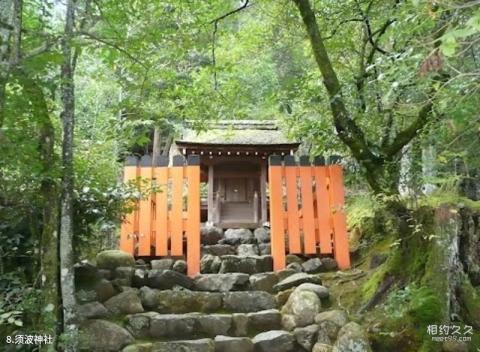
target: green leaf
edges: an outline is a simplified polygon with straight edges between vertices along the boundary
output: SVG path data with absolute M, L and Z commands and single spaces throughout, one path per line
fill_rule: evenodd
M 450 35 L 451 36 L 445 36 L 440 47 L 442 52 L 445 56 L 450 57 L 454 55 L 458 47 L 458 45 L 457 41 L 455 37 Z

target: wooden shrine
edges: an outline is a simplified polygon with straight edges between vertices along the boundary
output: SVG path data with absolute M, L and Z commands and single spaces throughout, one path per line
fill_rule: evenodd
M 202 221 L 223 228 L 235 228 L 239 227 L 252 228 L 258 227 L 269 220 L 268 209 L 268 189 L 267 185 L 268 171 L 268 156 L 273 155 L 293 155 L 301 143 L 287 139 L 274 121 L 256 121 L 242 120 L 240 121 L 227 121 L 211 125 L 206 131 L 200 133 L 187 129 L 181 138 L 176 140 L 174 148 L 185 157 L 192 155 L 200 155 L 201 177 L 201 182 L 207 185 L 207 193 L 201 203 L 202 215 Z

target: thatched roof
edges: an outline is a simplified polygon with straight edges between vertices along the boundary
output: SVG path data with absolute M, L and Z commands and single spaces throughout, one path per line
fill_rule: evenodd
M 176 140 L 176 145 L 212 145 L 263 146 L 290 145 L 294 148 L 298 147 L 299 143 L 288 138 L 285 134 L 278 126 L 276 122 L 271 120 L 266 121 L 250 120 L 233 120 L 231 121 L 224 121 L 210 124 L 205 131 L 198 132 L 190 128 L 186 129 L 181 137 Z

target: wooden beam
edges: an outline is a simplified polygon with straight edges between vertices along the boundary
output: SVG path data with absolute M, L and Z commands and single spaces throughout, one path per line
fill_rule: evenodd
M 266 162 L 261 164 L 260 183 L 260 194 L 261 210 L 261 214 L 260 221 L 262 224 L 267 221 L 267 202 L 266 195 L 267 173 L 267 166 Z
M 213 213 L 214 209 L 214 167 L 213 165 L 209 165 L 208 170 L 208 221 L 209 223 L 213 223 L 214 219 Z

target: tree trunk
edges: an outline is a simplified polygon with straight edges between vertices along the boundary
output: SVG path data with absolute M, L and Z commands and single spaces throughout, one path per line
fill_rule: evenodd
M 75 317 L 74 273 L 73 266 L 74 262 L 73 243 L 73 197 L 74 179 L 73 156 L 75 104 L 74 79 L 74 71 L 72 57 L 72 47 L 71 42 L 73 34 L 74 24 L 74 12 L 75 0 L 68 0 L 66 13 L 65 32 L 61 43 L 63 58 L 63 63 L 61 69 L 61 91 L 63 107 L 62 117 L 63 127 L 62 160 L 63 167 L 62 184 L 61 214 L 60 225 L 60 256 L 61 276 L 60 274 L 63 311 L 63 329 L 65 336 L 65 343 L 64 350 L 68 352 L 75 352 L 77 349 L 77 329 Z
M 3 25 L 0 25 L 0 129 L 3 125 L 5 114 L 6 83 L 7 84 L 10 68 L 10 41 L 13 29 L 14 7 L 14 0 L 2 0 L 0 3 L 0 21 Z
M 152 158 L 152 162 L 154 163 L 157 157 L 161 155 L 161 131 L 159 127 L 155 127 L 154 132 L 153 145 Z
M 429 195 L 433 193 L 437 188 L 435 184 L 433 184 L 432 180 L 436 175 L 436 149 L 434 145 L 430 145 L 422 148 L 422 173 L 423 183 L 422 190 L 424 194 Z
M 49 115 L 47 104 L 43 91 L 36 81 L 20 70 L 17 70 L 19 80 L 32 105 L 32 112 L 35 116 L 39 137 L 39 155 L 42 168 L 40 193 L 41 191 L 43 212 L 42 217 L 42 231 L 39 237 L 40 251 L 41 299 L 40 325 L 43 333 L 50 335 L 56 341 L 58 326 L 59 311 L 58 282 L 58 191 L 55 180 L 56 167 L 54 153 L 55 130 Z M 43 345 L 41 350 L 53 351 L 56 344 L 51 345 Z

